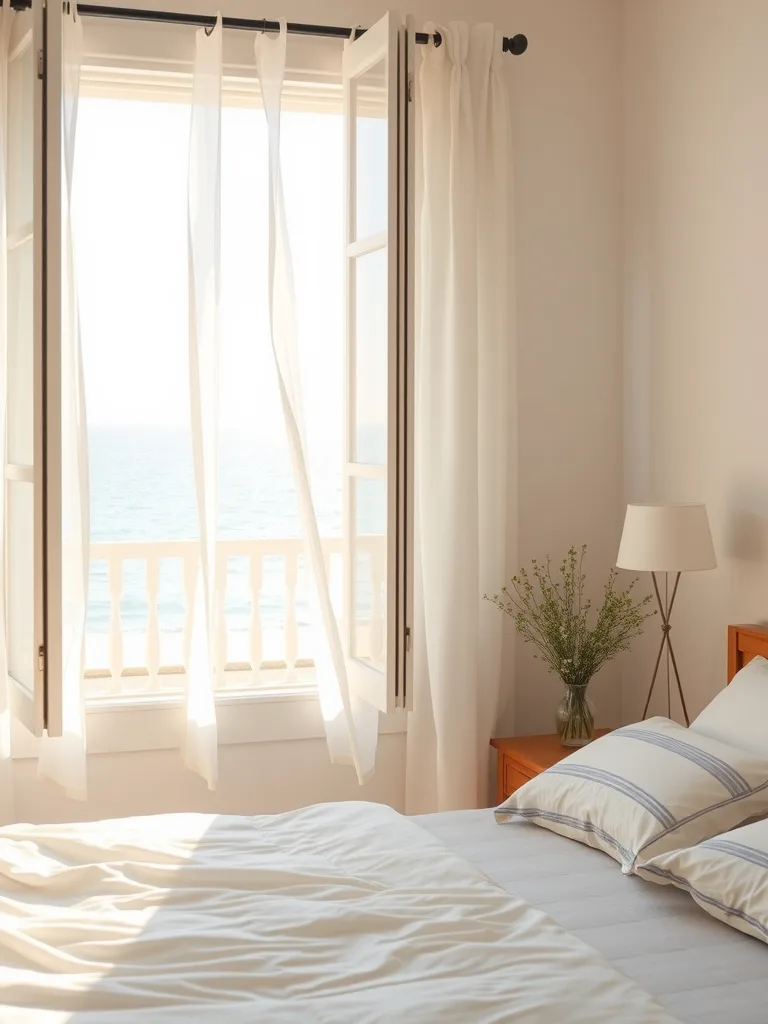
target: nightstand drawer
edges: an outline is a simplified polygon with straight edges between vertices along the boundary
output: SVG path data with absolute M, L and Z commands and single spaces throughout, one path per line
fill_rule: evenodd
M 491 745 L 497 750 L 497 803 L 500 803 L 528 781 L 559 762 L 573 752 L 572 748 L 563 746 L 558 735 L 547 735 L 523 736 L 491 739 Z M 610 730 L 602 728 L 595 731 L 595 738 L 605 735 Z
M 504 767 L 504 798 L 510 795 L 523 785 L 533 777 L 533 773 L 528 773 L 517 764 L 511 760 L 505 758 Z

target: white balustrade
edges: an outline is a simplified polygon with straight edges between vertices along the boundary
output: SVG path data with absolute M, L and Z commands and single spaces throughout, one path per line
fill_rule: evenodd
M 108 629 L 103 650 L 96 641 L 98 636 L 89 634 L 89 654 L 86 673 L 88 693 L 119 695 L 125 687 L 124 679 L 129 676 L 131 693 L 180 688 L 191 645 L 191 630 L 205 625 L 193 623 L 193 607 L 199 572 L 199 545 L 195 541 L 92 543 L 90 561 L 107 564 Z M 299 538 L 220 541 L 218 545 L 214 579 L 215 603 L 213 668 L 218 686 L 241 687 L 275 682 L 301 682 L 313 678 L 314 663 L 311 655 L 299 657 L 299 627 L 296 605 L 300 564 L 305 547 Z M 373 656 L 385 645 L 385 561 L 383 537 L 357 537 L 358 548 L 370 554 L 372 603 L 368 627 L 370 649 Z M 174 560 L 180 568 L 180 585 L 176 594 L 177 603 L 183 595 L 184 617 L 173 659 L 163 652 L 160 600 L 163 595 L 162 564 Z M 245 637 L 241 637 L 238 651 L 234 651 L 226 614 L 230 560 L 246 559 L 245 590 L 250 604 Z M 143 564 L 147 616 L 137 631 L 135 621 L 130 636 L 126 633 L 120 607 L 126 596 L 126 561 Z M 261 606 L 268 576 L 272 582 L 269 592 L 273 599 L 284 599 L 279 626 L 264 620 Z M 342 551 L 341 538 L 323 539 L 324 562 L 329 579 Z M 273 646 L 282 639 L 282 651 L 267 650 L 267 638 Z M 279 563 L 283 581 L 274 571 Z M 271 573 L 263 564 L 268 557 Z
M 124 661 L 124 654 L 123 637 L 120 616 L 120 604 L 123 592 L 123 561 L 118 557 L 113 557 L 108 562 L 109 595 L 110 599 L 109 647 L 109 667 L 113 690 L 119 689 L 119 683 Z
M 146 634 L 146 662 L 151 688 L 157 688 L 159 684 L 160 652 L 160 635 L 158 605 L 160 586 L 160 558 L 158 552 L 154 551 L 146 558 L 146 585 L 148 604 L 148 618 Z
M 384 583 L 386 570 L 385 551 L 383 543 L 370 553 L 371 563 L 372 608 L 369 630 L 369 652 L 374 665 L 383 667 L 386 662 L 386 633 L 385 629 L 386 619 L 385 609 L 386 605 L 386 597 Z
M 285 554 L 285 580 L 286 586 L 285 613 L 285 656 L 287 681 L 295 681 L 296 673 L 296 665 L 298 658 L 298 628 L 295 604 L 298 579 L 298 552 L 292 551 Z
M 228 641 L 225 608 L 227 585 L 228 561 L 227 557 L 217 557 L 215 571 L 214 585 L 215 589 L 214 614 L 214 659 L 216 684 L 220 686 L 224 683 L 227 660 L 227 652 Z
M 261 668 L 263 647 L 260 605 L 262 578 L 262 566 L 260 557 L 251 557 L 250 562 L 250 570 L 249 574 L 251 609 L 249 628 L 249 659 L 252 684 L 258 682 Z

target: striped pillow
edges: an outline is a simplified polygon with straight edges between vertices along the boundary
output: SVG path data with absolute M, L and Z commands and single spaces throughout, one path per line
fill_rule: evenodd
M 518 816 L 606 852 L 619 861 L 625 873 L 634 873 L 636 866 L 661 853 L 694 844 L 744 823 L 748 819 L 768 814 L 768 759 L 695 733 L 665 718 L 656 718 L 616 730 L 582 748 L 525 784 L 494 812 L 499 823 Z
M 700 906 L 714 917 L 767 943 L 768 940 L 768 820 L 762 820 L 710 839 L 693 847 L 660 854 L 638 868 L 637 873 L 643 877 L 664 884 L 672 884 L 689 892 Z

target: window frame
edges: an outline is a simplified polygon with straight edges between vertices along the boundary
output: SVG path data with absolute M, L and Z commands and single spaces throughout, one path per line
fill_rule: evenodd
M 53 678 L 61 679 L 62 647 L 53 640 L 61 631 L 61 450 L 53 425 L 60 405 L 61 374 L 59 321 L 61 314 L 61 270 L 61 17 L 52 17 L 48 25 L 43 78 L 36 81 L 36 110 L 42 111 L 36 126 L 36 139 L 42 152 L 43 103 L 46 109 L 47 167 L 40 166 L 36 187 L 41 219 L 44 193 L 48 196 L 44 247 L 42 232 L 38 243 L 40 265 L 46 252 L 45 269 L 34 276 L 38 307 L 46 306 L 46 320 L 41 332 L 45 360 L 36 372 L 35 391 L 46 400 L 40 407 L 39 445 L 41 484 L 38 490 L 41 540 L 40 586 L 34 589 L 39 601 L 43 655 L 35 695 L 34 718 L 18 699 L 13 701 L 14 757 L 36 757 L 39 736 L 45 727 L 51 736 L 61 734 L 61 688 L 52 685 Z M 216 693 L 217 710 L 222 713 L 221 744 L 311 738 L 325 735 L 315 684 L 289 684 Z M 155 698 L 142 695 L 120 699 L 88 697 L 86 702 L 89 753 L 173 748 L 180 733 L 183 695 L 160 694 Z M 186 101 L 191 93 L 191 62 L 154 57 L 150 60 L 134 45 L 132 62 L 87 45 L 96 25 L 102 41 L 106 22 L 86 22 L 86 43 L 80 94 Z M 305 108 L 308 99 L 314 109 L 342 112 L 341 76 L 331 73 L 327 68 L 298 67 L 286 77 L 286 109 Z M 259 106 L 259 88 L 254 74 L 242 74 L 243 67 L 235 61 L 225 64 L 224 104 Z M 57 5 L 43 6 L 43 0 L 32 0 L 32 11 L 42 40 L 43 18 L 59 10 Z M 400 713 L 381 718 L 381 733 L 405 731 L 405 717 Z M 404 392 L 398 395 L 397 443 L 406 448 L 401 422 L 409 401 Z M 412 349 L 400 348 L 398 356 L 412 368 Z M 398 246 L 407 213 L 398 208 Z M 245 708 L 250 705 L 259 715 L 257 722 Z M 151 33 L 141 33 L 144 40 L 152 40 L 156 25 Z M 401 461 L 399 473 L 413 473 L 404 467 Z M 400 346 L 407 345 L 401 329 Z M 402 262 L 397 265 L 402 285 Z M 43 423 L 48 435 L 43 443 Z M 402 132 L 402 119 L 395 132 Z
M 347 210 L 345 236 L 347 299 L 346 378 L 346 458 L 344 478 L 344 604 L 342 637 L 350 688 L 384 713 L 412 708 L 413 513 L 413 443 L 414 305 L 413 301 L 414 239 L 414 173 L 413 58 L 415 35 L 412 17 L 404 23 L 391 11 L 346 48 L 342 60 L 345 116 Z M 387 260 L 387 453 L 384 467 L 367 464 L 356 457 L 356 273 L 359 259 L 384 250 Z M 384 669 L 360 659 L 354 651 L 354 618 L 357 563 L 353 532 L 356 515 L 356 480 L 383 479 L 387 487 L 386 579 L 386 649 Z M 383 60 L 385 69 L 384 87 L 387 124 L 387 229 L 361 236 L 357 223 L 357 80 Z
M 45 126 L 48 88 L 43 61 L 46 13 L 42 0 L 32 0 L 30 8 L 15 12 L 11 38 L 18 37 L 15 44 L 11 43 L 9 66 L 31 48 L 34 69 L 32 144 L 33 156 L 32 207 L 33 283 L 32 303 L 33 339 L 33 394 L 30 398 L 33 414 L 33 465 L 28 468 L 8 461 L 8 427 L 6 422 L 4 490 L 3 498 L 6 510 L 4 545 L 9 546 L 8 488 L 16 483 L 30 483 L 33 488 L 33 541 L 34 547 L 32 648 L 28 654 L 32 667 L 33 685 L 31 691 L 8 671 L 9 693 L 12 713 L 34 735 L 39 736 L 48 725 L 48 666 L 45 655 L 47 644 L 47 603 L 45 473 L 46 445 L 44 439 L 45 422 L 44 413 L 46 378 L 47 315 L 45 302 L 47 225 L 44 195 L 47 175 Z M 6 627 L 8 620 L 7 610 L 13 598 L 9 585 L 7 556 L 3 562 L 6 574 L 3 584 L 5 592 Z

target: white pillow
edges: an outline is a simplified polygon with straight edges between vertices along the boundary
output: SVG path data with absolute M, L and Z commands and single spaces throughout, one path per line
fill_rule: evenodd
M 500 823 L 518 816 L 599 849 L 619 860 L 625 873 L 634 872 L 636 865 L 669 850 L 689 846 L 742 824 L 748 819 L 768 813 L 768 760 L 697 734 L 665 718 L 655 718 L 614 731 L 575 752 L 517 789 L 494 813 Z
M 691 724 L 691 729 L 698 733 L 768 758 L 768 660 L 762 657 L 756 657 L 737 673 L 730 684 L 718 694 Z
M 672 884 L 689 892 L 700 906 L 714 917 L 768 943 L 768 820 L 763 820 L 710 839 L 691 848 L 677 850 L 657 856 L 637 869 L 638 875 L 662 884 Z

